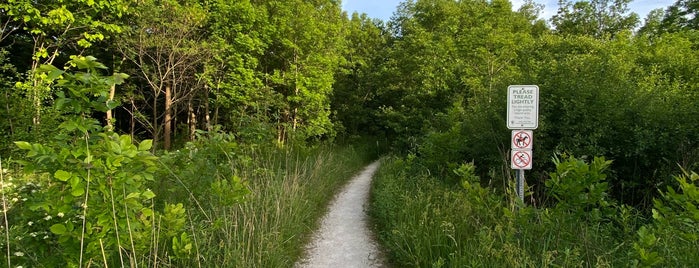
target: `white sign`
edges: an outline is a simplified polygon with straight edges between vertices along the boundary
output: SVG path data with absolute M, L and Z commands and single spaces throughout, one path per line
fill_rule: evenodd
M 513 169 L 526 170 L 531 170 L 532 168 L 532 157 L 533 155 L 531 150 L 512 150 L 511 153 L 511 168 Z
M 508 87 L 507 125 L 509 129 L 536 129 L 538 126 L 539 87 L 535 85 L 512 85 Z
M 515 150 L 532 150 L 533 148 L 533 131 L 529 130 L 513 130 L 512 133 L 512 139 L 511 148 Z

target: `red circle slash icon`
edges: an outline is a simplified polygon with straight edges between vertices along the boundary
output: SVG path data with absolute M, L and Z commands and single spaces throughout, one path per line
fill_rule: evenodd
M 522 149 L 527 148 L 531 145 L 532 139 L 530 133 L 523 131 L 519 131 L 521 132 L 517 132 L 513 137 L 512 143 L 515 149 L 516 148 Z
M 531 158 L 531 153 L 527 151 L 517 151 L 513 153 L 512 160 L 513 165 L 521 169 L 525 169 L 530 166 L 532 157 Z

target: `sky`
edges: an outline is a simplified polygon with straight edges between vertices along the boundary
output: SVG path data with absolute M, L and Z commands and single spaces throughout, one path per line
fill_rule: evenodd
M 398 5 L 403 0 L 342 0 L 344 10 L 351 14 L 355 11 L 361 13 L 365 13 L 370 17 L 380 19 L 384 21 L 388 21 Z M 658 8 L 665 8 L 673 4 L 676 0 L 633 0 L 629 5 L 630 10 L 639 14 L 642 23 L 645 19 L 647 14 L 652 10 Z M 552 16 L 556 14 L 558 7 L 558 0 L 535 0 L 535 2 L 545 5 L 542 16 L 547 20 Z M 525 1 L 519 0 L 511 0 L 514 9 L 517 9 Z

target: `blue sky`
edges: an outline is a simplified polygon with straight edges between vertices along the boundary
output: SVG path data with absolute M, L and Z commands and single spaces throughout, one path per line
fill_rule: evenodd
M 342 0 L 344 10 L 351 14 L 352 12 L 356 11 L 360 13 L 366 13 L 369 17 L 381 19 L 385 21 L 389 20 L 396 8 L 396 6 L 403 0 Z M 640 15 L 641 22 L 643 22 L 648 12 L 657 8 L 665 8 L 673 4 L 676 0 L 634 0 L 629 5 L 630 10 Z M 558 0 L 536 0 L 534 1 L 545 5 L 542 17 L 547 19 L 556 14 L 558 7 Z M 523 1 L 521 0 L 511 0 L 515 9 L 519 7 Z

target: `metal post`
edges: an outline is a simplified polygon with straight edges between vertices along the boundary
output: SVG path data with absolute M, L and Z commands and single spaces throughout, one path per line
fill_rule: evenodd
M 524 174 L 524 170 L 518 169 L 517 171 L 516 169 L 517 185 L 517 194 L 521 201 L 524 202 L 524 179 L 525 181 Z

